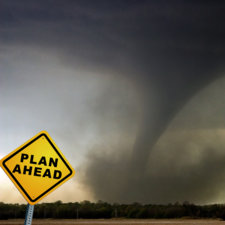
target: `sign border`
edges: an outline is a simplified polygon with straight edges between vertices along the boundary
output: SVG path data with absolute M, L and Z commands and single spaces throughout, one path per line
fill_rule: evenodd
M 46 131 L 42 131 L 37 137 L 33 139 L 31 138 L 32 140 L 20 148 L 7 158 L 3 160 L 1 160 L 0 161 L 2 161 L 2 167 L 4 167 L 13 179 L 14 181 L 20 188 L 29 200 L 33 203 L 39 201 L 39 199 L 41 200 L 44 195 L 45 195 L 61 183 L 65 181 L 68 177 L 72 175 L 74 172 L 70 167 L 66 161 L 64 159 L 58 150 L 49 138 L 46 133 L 47 133 Z M 36 198 L 33 200 L 22 186 L 9 169 L 6 165 L 5 163 L 9 160 L 14 156 L 23 150 L 37 140 L 44 136 L 61 159 L 64 163 L 68 169 L 70 171 L 68 175 L 67 175 L 62 179 L 48 189 Z

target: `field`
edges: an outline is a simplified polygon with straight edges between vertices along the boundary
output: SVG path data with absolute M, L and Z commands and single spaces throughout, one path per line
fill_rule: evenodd
M 108 220 L 104 219 L 100 219 L 92 220 L 94 219 L 86 220 L 88 219 L 83 219 L 73 220 L 75 219 L 67 220 L 56 220 L 50 219 L 42 220 L 44 219 L 37 220 L 39 219 L 33 219 L 32 224 L 35 225 L 83 225 L 93 225 L 108 225 L 106 224 L 113 225 L 130 225 L 128 224 L 135 225 L 167 225 L 167 224 L 171 225 L 175 224 L 176 225 L 193 225 L 197 224 L 198 225 L 225 225 L 225 221 L 216 220 L 210 219 L 203 220 L 199 219 L 200 220 L 178 219 L 164 219 L 166 220 L 158 219 L 159 220 L 153 219 L 145 219 L 141 220 L 129 219 L 130 220 L 124 219 L 110 219 Z M 0 220 L 0 225 L 23 225 L 24 223 L 24 219 L 14 219 L 10 220 Z

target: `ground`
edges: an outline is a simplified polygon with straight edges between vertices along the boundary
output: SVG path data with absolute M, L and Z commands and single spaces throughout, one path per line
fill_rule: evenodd
M 108 225 L 106 224 L 113 225 L 120 225 L 118 224 L 125 225 L 133 224 L 136 225 L 164 225 L 168 224 L 173 225 L 171 224 L 180 225 L 196 225 L 194 224 L 201 225 L 225 225 L 225 221 L 221 221 L 218 219 L 212 220 L 214 219 L 204 219 L 206 220 L 200 219 L 193 220 L 187 219 L 162 219 L 164 220 L 158 219 L 138 219 L 140 220 L 132 219 L 101 219 L 95 219 L 97 220 L 92 219 L 88 220 L 89 219 L 77 219 L 79 220 L 71 219 L 62 220 L 44 219 L 33 219 L 32 224 L 35 225 L 54 225 L 52 224 L 59 225 L 83 225 L 81 224 L 88 225 Z M 10 220 L 0 220 L 0 225 L 20 225 L 24 224 L 24 219 L 14 219 Z

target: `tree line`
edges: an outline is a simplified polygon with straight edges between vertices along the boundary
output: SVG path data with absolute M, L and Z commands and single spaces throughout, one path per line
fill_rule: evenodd
M 151 204 L 147 204 L 143 205 L 139 203 L 135 202 L 132 204 L 120 204 L 116 203 L 112 204 L 99 200 L 98 202 L 94 203 L 86 200 L 79 203 L 78 202 L 72 203 L 73 202 L 65 203 L 59 200 L 53 203 L 43 203 L 35 205 L 34 210 L 33 218 L 37 218 L 44 219 L 42 218 L 65 219 L 98 219 L 103 218 L 107 219 L 114 218 L 132 218 L 145 219 L 150 218 L 154 219 L 179 218 L 190 218 L 194 219 L 201 218 L 219 218 L 225 220 L 225 204 L 201 205 L 190 204 L 190 203 L 186 201 L 181 204 L 177 202 L 173 204 L 161 205 Z M 0 220 L 12 219 L 17 218 L 25 218 L 27 204 L 7 204 L 0 201 Z

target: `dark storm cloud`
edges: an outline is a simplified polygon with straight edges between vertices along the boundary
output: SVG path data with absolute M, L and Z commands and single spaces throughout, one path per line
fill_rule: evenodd
M 191 163 L 191 162 L 184 164 L 185 160 L 180 163 L 163 158 L 152 158 L 151 166 L 148 168 L 151 173 L 135 176 L 135 172 L 128 161 L 126 155 L 120 155 L 122 160 L 115 159 L 113 155 L 107 157 L 103 157 L 95 154 L 89 155 L 92 159 L 87 170 L 88 174 L 86 182 L 94 186 L 95 193 L 96 197 L 106 199 L 111 202 L 126 202 L 130 203 L 135 202 L 164 204 L 178 202 L 182 203 L 186 200 L 199 204 L 206 204 L 210 202 L 221 201 L 224 197 L 218 198 L 221 194 L 221 189 L 224 189 L 225 184 L 222 178 L 224 175 L 224 153 L 218 153 L 213 149 L 206 149 L 201 159 L 196 163 Z M 178 159 L 180 149 L 163 149 L 169 152 Z M 101 166 L 97 166 L 96 163 L 97 162 Z M 189 160 L 188 156 L 186 160 Z
M 136 86 L 143 103 L 143 113 L 134 145 L 131 158 L 125 160 L 117 159 L 110 164 L 108 157 L 90 157 L 86 172 L 87 178 L 85 182 L 91 187 L 97 198 L 113 201 L 111 197 L 123 201 L 131 201 L 135 199 L 143 201 L 144 195 L 156 202 L 164 200 L 160 198 L 151 198 L 151 194 L 145 194 L 150 186 L 148 177 L 144 176 L 149 155 L 156 142 L 165 130 L 170 122 L 191 97 L 208 84 L 220 76 L 215 70 L 221 69 L 225 58 L 225 36 L 224 27 L 225 17 L 224 13 L 225 5 L 221 2 L 216 3 L 195 1 L 134 1 L 24 1 L 16 2 L 11 0 L 1 4 L 0 10 L 1 32 L 1 43 L 6 46 L 30 46 L 42 49 L 47 49 L 60 57 L 61 61 L 70 67 L 76 66 L 101 73 L 108 73 L 131 80 Z M 167 193 L 164 187 L 168 183 L 175 183 L 180 177 L 173 176 L 174 170 L 165 175 L 168 179 L 163 182 L 161 189 L 161 193 Z M 192 190 L 198 200 L 203 198 L 197 197 L 198 188 L 189 190 L 188 186 L 178 186 L 177 192 L 170 192 L 172 197 L 182 192 Z M 103 182 L 105 175 L 101 171 L 109 171 L 110 177 L 104 190 Z M 151 179 L 151 187 L 158 188 L 160 172 L 155 179 Z M 192 166 L 188 178 L 183 177 L 184 182 L 191 183 Z M 207 156 L 200 166 L 204 170 L 209 159 Z M 111 166 L 117 168 L 115 173 L 110 173 Z M 106 103 L 109 96 L 105 96 Z M 138 192 L 140 185 L 142 191 Z M 128 196 L 123 196 L 126 191 Z M 104 109 L 104 103 L 100 106 Z M 1 48 L 2 53 L 5 48 Z M 120 151 L 124 149 L 114 149 Z M 132 169 L 133 173 L 128 172 Z

